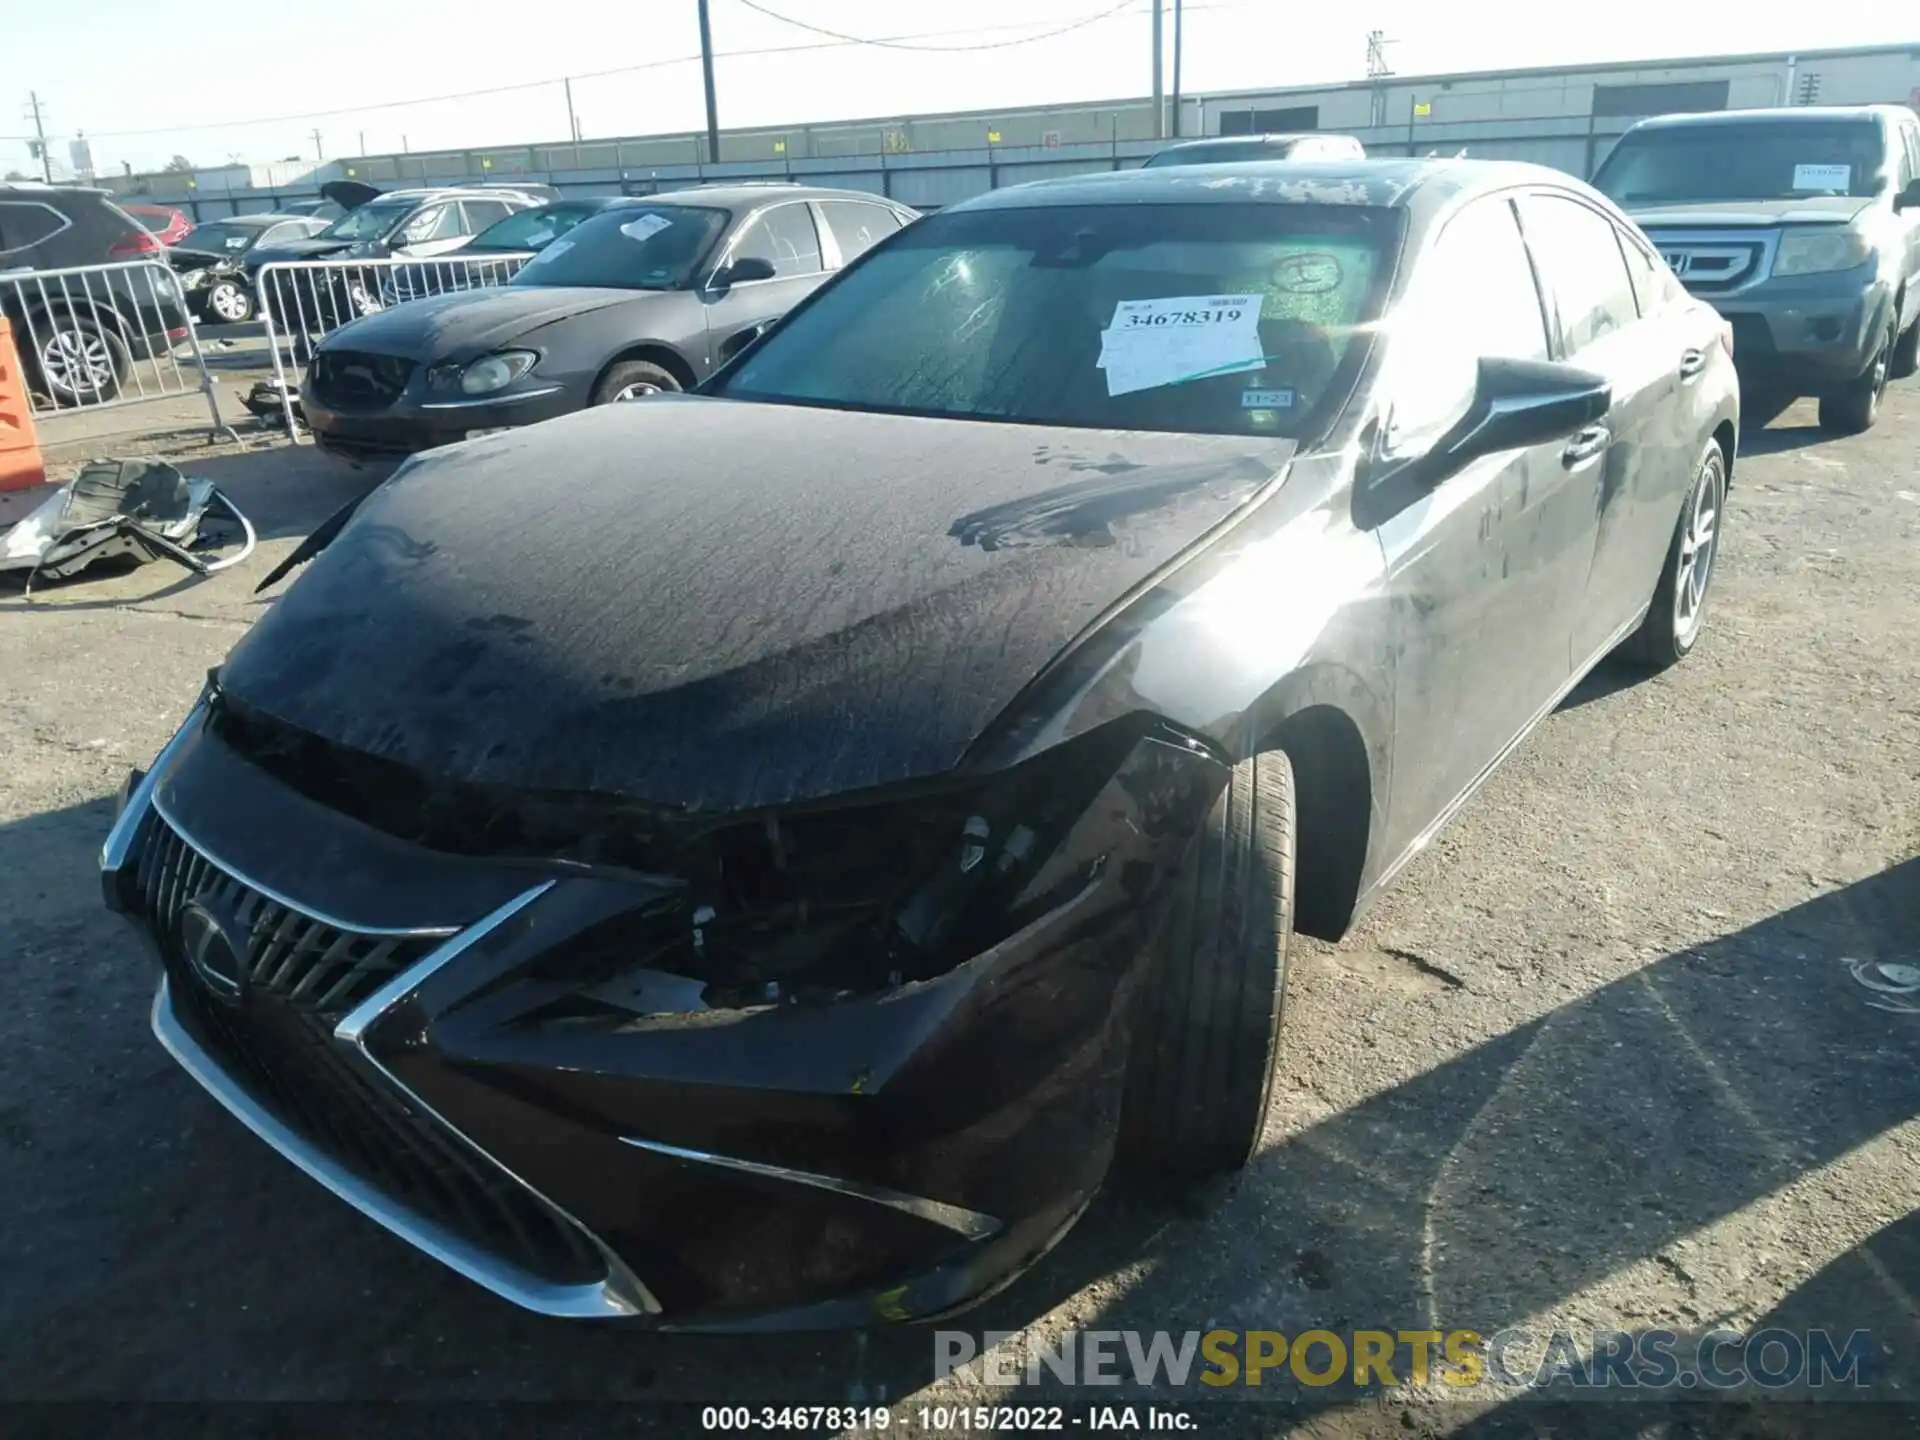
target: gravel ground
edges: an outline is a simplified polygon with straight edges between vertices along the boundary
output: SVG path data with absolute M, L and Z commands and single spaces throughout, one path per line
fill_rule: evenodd
M 1736 478 L 1707 634 L 1686 664 L 1650 681 L 1604 666 L 1522 749 L 1351 937 L 1296 950 L 1276 1102 L 1265 1149 L 1243 1176 L 1193 1196 L 1108 1196 L 1040 1268 L 954 1326 L 1056 1337 L 1068 1329 L 1554 1329 L 1869 1328 L 1882 1351 L 1872 1395 L 1903 1398 L 1920 1386 L 1920 1080 L 1909 1062 L 1920 1014 L 1862 984 L 1874 965 L 1920 963 L 1920 384 L 1904 383 L 1868 437 L 1825 439 L 1804 402 L 1749 439 Z M 147 1034 L 150 965 L 99 902 L 93 862 L 120 776 L 152 758 L 212 666 L 261 609 L 250 587 L 305 530 L 373 478 L 303 451 L 191 449 L 191 468 L 226 484 L 262 525 L 261 553 L 236 572 L 194 583 L 163 567 L 0 601 L 0 912 L 14 1000 L 0 1015 L 0 1400 L 620 1400 L 644 1416 L 651 1401 L 839 1402 L 1086 1401 L 1057 1386 L 1010 1397 L 967 1370 L 935 1384 L 928 1331 L 720 1340 L 568 1326 L 523 1315 L 393 1241 L 266 1151 L 177 1070 Z M 1477 1391 L 1333 1393 L 1302 1415 L 1207 1397 L 1202 1432 L 1572 1434 L 1653 1433 L 1612 1404 L 1554 1414 Z M 1788 1433 L 1799 1411 L 1725 1403 L 1656 1433 Z M 1827 1406 L 1809 1426 L 1893 1434 L 1881 1407 Z M 1300 1399 L 1275 1373 L 1255 1399 Z M 572 1433 L 554 1411 L 537 1432 Z

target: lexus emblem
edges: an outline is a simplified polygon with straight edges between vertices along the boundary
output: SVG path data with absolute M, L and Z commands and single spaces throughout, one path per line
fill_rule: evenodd
M 217 998 L 237 1005 L 244 993 L 247 981 L 245 959 L 248 936 L 236 916 L 213 895 L 195 897 L 183 907 L 177 926 L 177 936 L 182 954 L 206 989 Z

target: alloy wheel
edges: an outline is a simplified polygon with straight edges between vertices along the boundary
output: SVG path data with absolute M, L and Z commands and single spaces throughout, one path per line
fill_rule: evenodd
M 660 385 L 642 381 L 630 384 L 617 391 L 612 398 L 615 403 L 639 399 L 651 395 L 665 393 Z
M 105 340 L 98 332 L 69 329 L 54 332 L 42 348 L 40 358 L 42 373 L 50 387 L 71 396 L 102 393 L 111 387 L 114 377 L 112 358 Z
M 245 296 L 233 282 L 223 282 L 214 288 L 209 298 L 210 307 L 224 320 L 234 322 L 244 318 L 247 310 L 247 301 Z
M 1724 497 L 1723 468 L 1717 452 L 1705 460 L 1691 499 L 1675 579 L 1675 634 L 1685 643 L 1699 629 L 1717 550 L 1718 524 Z

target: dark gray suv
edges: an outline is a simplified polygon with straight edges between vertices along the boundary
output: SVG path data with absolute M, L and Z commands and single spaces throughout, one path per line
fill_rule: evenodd
M 1887 380 L 1914 374 L 1920 331 L 1920 119 L 1900 106 L 1798 108 L 1669 116 L 1643 121 L 1626 133 L 1598 170 L 1593 183 L 1639 222 L 1690 292 L 1713 304 L 1734 326 L 1736 361 L 1749 388 L 1778 397 L 1818 396 L 1822 427 L 1841 432 L 1858 432 L 1874 424 Z

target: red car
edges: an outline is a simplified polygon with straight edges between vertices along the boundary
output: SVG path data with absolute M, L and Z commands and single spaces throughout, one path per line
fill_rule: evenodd
M 173 207 L 135 203 L 123 204 L 119 207 L 156 238 L 161 245 L 170 247 L 179 243 L 192 228 L 193 222 L 181 211 Z

